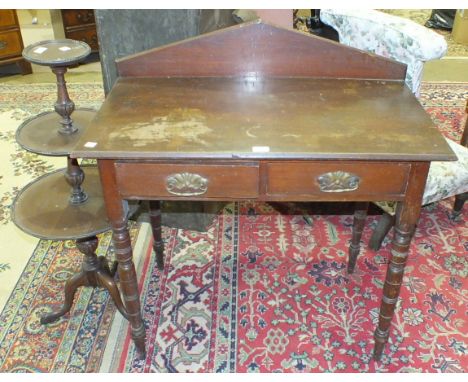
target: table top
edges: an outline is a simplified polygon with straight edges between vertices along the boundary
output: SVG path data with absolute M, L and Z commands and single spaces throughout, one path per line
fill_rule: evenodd
M 457 159 L 418 101 L 402 81 L 301 78 L 263 78 L 252 75 L 243 77 L 135 78 L 120 78 L 71 154 L 72 157 L 111 159 L 182 159 L 199 158 L 322 159 L 424 161 Z
M 35 43 L 28 46 L 23 50 L 22 54 L 25 59 L 35 64 L 47 66 L 66 66 L 76 64 L 88 56 L 92 50 L 85 42 L 69 39 L 60 39 L 58 40 L 48 40 Z

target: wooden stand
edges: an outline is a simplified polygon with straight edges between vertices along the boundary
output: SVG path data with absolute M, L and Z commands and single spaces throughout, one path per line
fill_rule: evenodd
M 72 120 L 71 116 L 75 109 L 75 104 L 69 97 L 64 76 L 68 66 L 74 65 L 90 52 L 82 43 L 69 40 L 41 42 L 27 48 L 24 56 L 36 63 L 50 66 L 57 77 L 57 100 L 55 104 L 55 113 L 43 113 L 24 122 L 19 128 L 16 135 L 18 143 L 27 150 L 46 155 L 67 157 L 67 168 L 42 176 L 25 187 L 18 195 L 13 203 L 12 218 L 16 225 L 25 232 L 42 239 L 63 240 L 76 240 L 76 245 L 84 257 L 81 271 L 70 278 L 65 285 L 65 300 L 61 308 L 54 312 L 41 317 L 41 324 L 47 324 L 57 320 L 70 311 L 76 291 L 80 286 L 102 287 L 108 290 L 117 308 L 125 318 L 129 317 L 120 295 L 118 285 L 114 278 L 118 265 L 116 261 L 110 268 L 107 260 L 102 256 L 98 258 L 95 252 L 98 245 L 98 239 L 96 235 L 110 229 L 104 208 L 101 186 L 96 166 L 88 166 L 82 169 L 75 158 L 70 158 L 69 154 L 95 114 L 91 109 L 78 110 L 77 123 Z M 67 54 L 62 58 L 60 52 L 54 55 L 39 56 L 50 48 L 58 49 L 69 46 L 78 47 L 79 56 Z M 48 216 L 47 222 L 42 218 Z
M 75 293 L 79 287 L 85 286 L 106 288 L 110 293 L 117 308 L 124 317 L 127 318 L 127 313 L 123 305 L 117 285 L 114 278 L 117 268 L 117 263 L 116 261 L 110 269 L 106 258 L 102 256 L 98 258 L 95 253 L 98 243 L 98 238 L 95 236 L 83 239 L 79 239 L 75 242 L 77 247 L 84 255 L 84 259 L 81 271 L 68 279 L 65 285 L 65 301 L 62 307 L 55 312 L 42 316 L 40 320 L 42 324 L 47 324 L 55 321 L 70 311 L 74 298 Z

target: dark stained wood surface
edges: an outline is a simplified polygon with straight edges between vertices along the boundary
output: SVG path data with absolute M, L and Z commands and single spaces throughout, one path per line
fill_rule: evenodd
M 259 179 L 259 167 L 257 163 L 250 164 L 233 163 L 221 165 L 204 165 L 196 164 L 192 165 L 184 164 L 176 164 L 138 163 L 132 162 L 130 163 L 116 163 L 116 175 L 119 181 L 122 185 L 120 191 L 121 195 L 130 199 L 143 199 L 158 196 L 162 199 L 173 199 L 174 195 L 168 192 L 166 185 L 166 178 L 172 174 L 188 172 L 197 174 L 205 178 L 209 183 L 206 191 L 202 195 L 202 199 L 211 199 L 215 198 L 226 199 L 227 192 L 230 199 L 238 200 L 247 198 L 254 199 L 258 197 Z M 152 174 L 142 181 L 141 173 L 148 174 Z M 184 199 L 180 196 L 176 196 L 175 199 Z M 188 199 L 198 199 L 192 196 Z
M 384 162 L 375 162 L 371 163 L 361 162 L 343 163 L 343 161 L 328 161 L 319 163 L 308 161 L 292 161 L 288 162 L 267 162 L 267 177 L 268 181 L 266 193 L 271 197 L 285 196 L 289 200 L 295 200 L 307 197 L 318 199 L 324 195 L 315 179 L 322 174 L 338 171 L 342 171 L 356 175 L 360 178 L 359 187 L 354 191 L 348 191 L 344 193 L 354 199 L 359 194 L 359 200 L 372 200 L 376 196 L 385 194 L 388 200 L 398 200 L 404 195 L 410 164 L 404 163 L 397 164 Z M 338 196 L 343 199 L 343 194 Z
M 160 162 L 156 161 L 134 161 L 118 160 L 114 165 L 121 198 L 141 200 L 145 199 L 172 200 L 212 200 L 221 201 L 247 199 L 266 201 L 366 201 L 392 200 L 399 201 L 404 199 L 411 163 L 407 162 L 349 161 L 309 161 L 277 160 L 241 161 L 232 159 L 228 160 L 179 161 L 181 160 Z M 191 173 L 206 180 L 206 189 L 199 193 L 187 195 L 172 192 L 168 187 L 167 179 L 175 174 Z M 324 192 L 318 180 L 320 176 L 337 172 L 351 174 L 359 179 L 358 186 L 354 189 L 338 192 Z M 342 182 L 339 188 L 343 188 Z
M 239 78 L 125 78 L 118 81 L 95 118 L 76 146 L 72 156 L 86 158 L 168 159 L 181 158 L 245 158 L 407 160 L 452 160 L 456 158 L 439 132 L 409 89 L 400 81 L 294 78 L 268 78 L 251 76 Z
M 136 54 L 116 61 L 120 77 L 139 77 L 143 76 L 156 77 L 174 76 L 183 77 L 255 75 L 274 76 L 288 76 L 342 78 L 397 79 L 405 79 L 406 65 L 395 61 L 365 52 L 316 36 L 267 24 L 259 21 L 253 21 L 199 36 Z

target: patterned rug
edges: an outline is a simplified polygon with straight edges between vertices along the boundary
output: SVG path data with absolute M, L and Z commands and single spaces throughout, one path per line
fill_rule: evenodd
M 227 204 L 206 233 L 165 228 L 166 264 L 164 272 L 158 271 L 150 254 L 147 225 L 135 226 L 132 234 L 139 237 L 135 251 L 142 297 L 143 314 L 147 329 L 148 356 L 143 360 L 136 360 L 125 319 L 118 314 L 105 291 L 86 288 L 79 291 L 71 315 L 47 327 L 39 325 L 39 315 L 60 303 L 64 281 L 80 265 L 80 257 L 71 243 L 40 241 L 29 260 L 23 266 L 0 314 L 0 371 L 24 371 L 217 372 L 318 372 L 397 371 L 468 372 L 468 294 L 468 229 L 467 208 L 459 222 L 450 222 L 451 200 L 424 208 L 412 246 L 397 313 L 393 321 L 390 340 L 381 363 L 371 360 L 373 336 L 390 245 L 388 238 L 378 254 L 364 247 L 353 275 L 346 275 L 347 247 L 351 237 L 352 216 L 313 215 L 313 211 L 290 207 L 288 214 L 279 214 L 270 204 L 238 203 Z M 464 117 L 464 103 L 468 96 L 467 84 L 424 84 L 421 94 L 422 102 L 443 133 L 459 140 Z M 18 111 L 8 109 L 0 114 L 1 121 L 19 116 L 29 107 L 25 102 Z M 99 253 L 113 257 L 108 234 L 100 242 Z M 363 234 L 363 244 L 368 242 L 376 217 L 370 216 Z M 0 263 L 9 263 L 0 274 L 1 281 L 17 265 L 0 259 Z M 3 229 L 10 224 L 7 212 L 0 233 L 1 243 L 20 237 L 1 237 Z
M 74 300 L 74 304 L 70 314 L 56 322 L 48 325 L 41 325 L 39 321 L 41 316 L 59 308 L 63 302 L 64 286 L 65 281 L 80 269 L 83 256 L 76 248 L 74 241 L 51 241 L 41 240 L 28 262 L 2 312 L 0 319 L 0 372 L 98 372 L 106 345 L 115 342 L 109 336 L 110 328 L 117 310 L 109 298 L 108 292 L 101 288 L 79 288 Z M 99 245 L 96 253 L 107 257 L 109 261 L 113 261 L 113 251 L 110 232 L 99 235 Z M 137 239 L 139 227 L 134 224 L 131 233 L 133 241 L 141 242 L 143 237 L 148 237 L 147 232 Z M 143 239 L 146 249 L 149 242 Z M 138 249 L 137 254 L 143 252 Z

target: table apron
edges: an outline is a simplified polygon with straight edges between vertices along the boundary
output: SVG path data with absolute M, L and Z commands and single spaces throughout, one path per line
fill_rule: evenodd
M 218 201 L 241 200 L 276 201 L 377 201 L 382 200 L 399 201 L 404 199 L 412 162 L 340 161 L 298 161 L 284 160 L 195 162 L 130 161 L 126 160 L 114 162 L 117 185 L 121 197 L 125 199 L 160 200 L 207 200 Z

